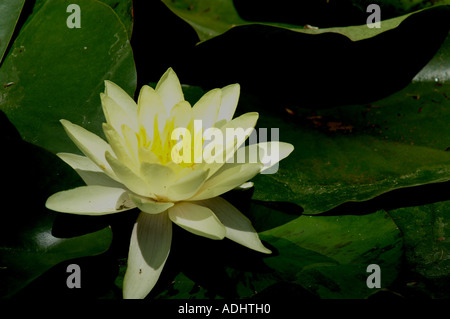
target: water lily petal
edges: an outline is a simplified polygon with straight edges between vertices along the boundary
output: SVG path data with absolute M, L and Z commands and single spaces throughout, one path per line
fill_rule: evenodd
M 155 163 L 159 163 L 159 159 L 150 149 L 142 147 L 139 147 L 138 152 L 138 157 L 140 162 Z
M 158 114 L 159 127 L 164 125 L 163 121 L 167 118 L 166 110 L 162 101 L 158 93 L 151 87 L 147 85 L 144 85 L 141 90 L 139 95 L 138 102 L 138 119 L 139 125 L 143 126 L 149 135 L 152 140 L 153 136 L 153 128 L 156 115 Z
M 82 127 L 72 123 L 66 120 L 60 120 L 67 134 L 80 150 L 98 166 L 102 169 L 111 177 L 115 179 L 115 175 L 111 169 L 105 158 L 105 152 L 113 153 L 112 149 L 108 143 L 93 133 L 87 130 Z
M 112 187 L 119 188 L 125 188 L 122 184 L 112 179 L 91 160 L 87 157 L 75 154 L 67 153 L 58 153 L 57 156 L 59 157 L 76 171 L 87 185 L 96 185 Z
M 126 146 L 131 157 L 137 160 L 138 158 L 138 149 L 139 145 L 138 144 L 138 139 L 137 135 L 135 131 L 125 124 L 121 127 L 122 134 L 124 138 L 125 146 Z
M 174 118 L 174 127 L 176 127 L 187 128 L 190 121 L 191 121 L 192 115 L 192 108 L 189 102 L 187 101 L 182 101 L 178 103 L 172 108 L 170 116 Z
M 247 190 L 253 187 L 254 185 L 254 183 L 252 182 L 246 182 L 236 187 L 235 190 L 242 191 Z
M 167 196 L 169 200 L 174 201 L 179 201 L 188 199 L 198 192 L 198 191 L 205 181 L 208 175 L 208 171 L 196 170 L 181 178 L 169 187 Z
M 200 189 L 197 194 L 190 198 L 190 200 L 201 200 L 216 197 L 237 187 L 249 180 L 259 173 L 263 165 L 259 163 L 225 163 L 218 172 L 207 180 Z
M 263 253 L 269 254 L 272 252 L 263 245 L 257 233 L 253 227 L 249 219 L 245 216 L 236 208 L 226 200 L 220 197 L 216 197 L 207 200 L 195 202 L 196 204 L 207 207 L 212 210 L 226 228 L 226 237 L 244 246 Z
M 255 144 L 249 145 L 240 149 L 235 153 L 234 157 L 234 161 L 245 162 L 261 163 L 263 166 L 261 170 L 262 173 L 268 170 L 285 158 L 294 150 L 294 146 L 291 144 L 283 142 L 274 141 L 272 142 L 263 142 Z
M 149 189 L 147 184 L 143 178 L 138 175 L 131 169 L 122 163 L 108 152 L 105 155 L 106 159 L 114 172 L 118 178 L 128 189 L 137 194 L 145 197 L 149 195 Z
M 107 95 L 102 93 L 100 94 L 103 112 L 108 123 L 112 125 L 117 132 L 121 132 L 122 125 L 126 125 L 131 128 L 137 133 L 138 130 L 137 114 L 135 110 L 135 115 L 131 114 L 121 107 L 117 102 Z
M 142 211 L 149 214 L 157 214 L 162 212 L 166 210 L 174 205 L 174 203 L 168 202 L 159 202 L 150 198 L 146 197 L 146 198 L 133 194 L 130 193 L 129 196 L 130 198 L 137 207 Z
M 264 166 L 261 170 L 262 173 L 268 170 L 275 165 L 280 161 L 285 158 L 294 150 L 294 146 L 291 144 L 283 142 L 268 142 L 264 143 L 258 143 L 259 149 L 259 154 L 263 154 L 263 158 L 267 153 L 270 160 L 263 162 Z
M 226 120 L 227 122 L 231 120 L 235 112 L 238 103 L 240 92 L 240 84 L 232 84 L 222 88 L 222 96 L 221 103 L 217 119 L 217 121 Z
M 209 208 L 186 202 L 182 202 L 176 204 L 168 210 L 170 219 L 175 223 L 186 230 L 200 236 L 212 239 L 223 239 L 225 235 L 226 231 L 224 226 L 213 212 Z
M 170 114 L 172 108 L 179 102 L 184 100 L 184 96 L 179 79 L 175 73 L 172 68 L 169 68 L 163 75 L 157 84 L 155 90 L 158 94 L 162 101 L 166 110 L 167 114 Z
M 211 155 L 204 152 L 203 161 L 198 168 L 209 169 L 209 176 L 211 176 L 221 168 L 229 159 L 233 157 L 236 151 L 245 141 L 251 133 L 257 121 L 259 115 L 255 112 L 249 112 L 238 117 L 223 125 L 221 129 L 225 142 L 221 141 L 220 149 L 221 151 Z
M 203 131 L 213 126 L 216 121 L 219 110 L 221 104 L 222 94 L 222 89 L 212 89 L 203 95 L 194 105 L 192 109 L 192 117 L 196 120 L 202 120 Z M 190 133 L 193 134 L 193 132 Z
M 65 213 L 88 215 L 102 215 L 120 212 L 134 208 L 135 206 L 130 199 L 126 190 L 119 188 L 114 188 L 95 185 L 90 186 L 84 186 L 69 190 L 56 193 L 49 197 L 46 202 L 46 207 L 52 210 Z
M 88 171 L 94 171 L 103 172 L 94 162 L 87 157 L 85 156 L 69 153 L 57 153 L 56 155 L 69 165 L 74 169 L 78 169 Z
M 121 87 L 114 83 L 110 81 L 106 80 L 105 83 L 105 92 L 104 94 L 108 96 L 114 100 L 122 109 L 132 117 L 136 118 L 137 110 L 137 106 L 135 102 Z
M 229 149 L 237 150 L 247 139 L 252 132 L 255 126 L 259 116 L 258 112 L 248 112 L 236 118 L 225 124 L 222 128 L 225 137 L 229 137 L 227 133 L 229 131 L 234 133 L 235 141 L 231 140 L 226 140 L 226 144 L 225 147 L 227 156 L 226 160 L 233 156 L 234 152 L 228 152 Z
M 154 194 L 164 198 L 167 194 L 169 187 L 176 179 L 176 174 L 167 166 L 155 163 L 151 163 L 143 162 L 140 168 L 141 175 L 146 181 L 149 186 L 149 191 Z
M 177 181 L 178 180 L 188 175 L 192 172 L 193 169 L 189 167 L 183 167 L 176 163 L 172 161 L 169 162 L 164 165 L 168 167 L 176 174 Z
M 124 138 L 115 130 L 113 126 L 108 123 L 103 123 L 103 130 L 106 137 L 110 145 L 118 159 L 128 167 L 136 169 L 138 165 L 137 158 L 132 153 L 130 157 L 129 149 L 125 143 Z
M 141 213 L 138 217 L 137 221 L 134 226 L 131 237 L 126 271 L 123 284 L 123 297 L 126 299 L 143 299 L 152 290 L 159 278 L 170 251 L 172 236 L 172 224 L 166 213 L 156 214 L 156 215 Z

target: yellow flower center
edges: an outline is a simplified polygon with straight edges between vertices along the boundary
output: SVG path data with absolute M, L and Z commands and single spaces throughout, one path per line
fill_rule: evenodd
M 139 132 L 136 133 L 138 148 L 142 147 L 151 151 L 158 159 L 163 166 L 172 161 L 183 167 L 193 167 L 196 163 L 195 159 L 202 155 L 202 147 L 204 140 L 202 136 L 202 130 L 198 130 L 195 134 L 190 134 L 194 131 L 193 118 L 188 124 L 187 128 L 181 128 L 186 130 L 189 134 L 183 137 L 182 143 L 173 138 L 173 133 L 176 128 L 175 125 L 175 118 L 173 117 L 166 121 L 164 129 L 161 134 L 159 129 L 157 117 L 155 117 L 153 128 L 153 140 L 152 140 L 143 126 L 140 126 Z M 178 146 L 180 158 L 177 162 L 173 157 L 173 149 Z

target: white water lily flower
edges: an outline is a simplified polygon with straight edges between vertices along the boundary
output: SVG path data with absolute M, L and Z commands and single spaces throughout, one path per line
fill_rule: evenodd
M 85 156 L 63 153 L 57 155 L 75 170 L 88 185 L 54 194 L 47 199 L 46 207 L 59 212 L 88 215 L 102 215 L 125 211 L 138 207 L 141 211 L 133 229 L 130 244 L 127 268 L 124 280 L 123 293 L 124 298 L 144 298 L 156 284 L 170 251 L 173 223 L 192 233 L 212 239 L 222 239 L 226 237 L 242 245 L 263 253 L 271 253 L 260 240 L 250 221 L 231 204 L 219 196 L 243 184 L 268 166 L 261 163 L 231 163 L 217 160 L 219 156 L 229 158 L 246 139 L 255 125 L 258 117 L 258 113 L 248 113 L 233 119 L 239 96 L 240 86 L 236 84 L 209 91 L 192 107 L 185 100 L 179 80 L 173 70 L 169 69 L 161 78 L 155 89 L 145 85 L 141 90 L 137 103 L 117 85 L 105 80 L 105 92 L 100 95 L 106 122 L 102 126 L 107 141 L 81 127 L 66 120 L 60 120 L 67 134 Z M 186 128 L 192 132 L 192 138 L 203 140 L 202 131 L 194 131 L 194 120 L 201 120 L 203 129 L 214 127 L 224 132 L 229 128 L 242 128 L 247 132 L 232 143 L 226 144 L 224 150 L 210 155 L 209 160 L 174 162 L 172 158 L 177 141 L 172 139 L 172 133 L 177 128 Z M 280 142 L 276 142 L 279 150 L 278 161 L 287 156 L 293 149 L 292 145 Z M 220 142 L 212 139 L 209 145 Z

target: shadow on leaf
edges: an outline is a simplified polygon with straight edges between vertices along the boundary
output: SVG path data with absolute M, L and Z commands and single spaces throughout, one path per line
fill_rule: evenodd
M 0 199 L 1 203 L 0 242 L 0 276 L 2 284 L 0 288 L 0 297 L 10 297 L 58 263 L 74 258 L 98 254 L 106 250 L 109 246 L 111 239 L 110 230 L 99 224 L 84 228 L 85 233 L 74 232 L 73 229 L 86 221 L 80 219 L 76 225 L 72 224 L 73 219 L 67 221 L 65 231 L 54 229 L 55 221 L 60 214 L 44 208 L 47 197 L 58 191 L 78 186 L 82 183 L 77 174 L 54 155 L 43 149 L 27 142 L 23 141 L 17 131 L 4 114 L 0 111 L 0 147 L 6 151 L 5 155 L 0 157 L 0 166 L 4 185 Z
M 323 216 L 354 215 L 361 215 L 373 213 L 381 209 L 390 210 L 405 207 L 409 207 L 420 206 L 438 202 L 450 200 L 450 182 L 442 182 L 403 188 L 388 192 L 369 200 L 361 202 L 347 202 L 319 215 Z

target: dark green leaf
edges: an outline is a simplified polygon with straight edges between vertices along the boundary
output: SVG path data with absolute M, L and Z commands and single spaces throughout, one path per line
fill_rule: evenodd
M 449 35 L 439 50 L 428 64 L 414 77 L 413 81 L 422 82 L 426 81 L 439 82 L 450 82 L 450 35 Z
M 163 277 L 158 288 L 163 291 L 153 297 L 160 298 L 170 298 L 197 299 L 217 297 L 240 298 L 271 298 L 291 300 L 295 298 L 366 298 L 378 289 L 368 288 L 366 281 L 371 272 L 367 272 L 367 267 L 372 264 L 377 264 L 381 270 L 381 288 L 388 288 L 398 276 L 403 247 L 401 235 L 391 218 L 383 210 L 373 214 L 357 216 L 301 216 L 277 227 L 262 231 L 260 236 L 273 251 L 273 255 L 260 255 L 234 243 L 191 239 L 185 244 L 175 241 L 176 248 L 172 251 L 165 275 L 172 272 L 174 277 Z M 287 214 L 267 207 L 265 203 L 252 203 L 251 218 L 257 228 L 272 227 L 275 216 Z M 195 253 L 190 247 L 193 243 L 199 252 Z M 189 263 L 181 261 L 189 255 Z M 174 268 L 183 271 L 173 273 Z
M 366 25 L 338 27 L 321 29 L 305 28 L 304 25 L 295 25 L 282 23 L 270 22 L 247 21 L 241 18 L 235 8 L 232 0 L 224 0 L 216 1 L 210 0 L 194 1 L 190 0 L 180 1 L 176 1 L 164 0 L 163 2 L 176 14 L 186 21 L 195 29 L 201 41 L 205 41 L 221 34 L 235 27 L 252 24 L 259 24 L 278 27 L 301 33 L 314 34 L 318 34 L 330 32 L 342 34 L 355 41 L 369 38 L 386 31 L 395 28 L 405 19 L 413 13 L 409 13 L 402 16 L 382 21 L 380 28 L 370 28 Z M 255 2 L 254 6 L 259 6 Z
M 266 258 L 267 265 L 275 270 L 279 279 L 297 284 L 317 294 L 322 298 L 364 298 L 373 293 L 373 289 L 367 287 L 366 280 L 369 275 L 366 268 L 371 264 L 377 264 L 381 270 L 381 287 L 388 287 L 397 277 L 400 265 L 400 258 L 402 254 L 402 240 L 400 232 L 389 216 L 383 210 L 372 214 L 356 216 L 303 216 L 283 226 L 260 233 L 262 238 L 278 249 L 279 256 Z
M 70 14 L 66 12 L 67 6 L 74 1 L 58 1 L 50 0 L 41 5 L 30 17 L 28 22 L 17 38 L 8 57 L 0 69 L 0 83 L 14 83 L 6 87 L 0 85 L 0 107 L 17 128 L 25 140 L 55 152 L 67 151 L 72 152 L 77 151 L 64 132 L 59 122 L 62 118 L 67 119 L 101 135 L 101 123 L 103 119 L 99 95 L 104 89 L 104 80 L 112 80 L 133 96 L 136 83 L 136 74 L 131 47 L 125 27 L 110 7 L 97 1 L 81 0 L 77 2 L 81 10 L 81 28 L 68 28 L 66 21 Z
M 231 83 L 240 83 L 244 92 L 251 92 L 271 109 L 279 110 L 285 107 L 301 107 L 311 109 L 320 109 L 352 104 L 372 103 L 406 87 L 416 75 L 434 56 L 448 35 L 450 24 L 450 6 L 438 6 L 414 14 L 403 20 L 398 27 L 381 33 L 373 37 L 358 41 L 352 41 L 342 34 L 330 32 L 314 35 L 296 32 L 267 25 L 247 25 L 233 28 L 217 37 L 201 43 L 190 50 L 175 65 L 178 75 L 187 83 L 208 88 L 224 86 Z M 434 31 L 429 32 L 425 25 Z
M 103 2 L 111 7 L 119 17 L 123 24 L 125 25 L 129 39 L 131 39 L 133 28 L 133 4 L 132 0 L 101 0 L 99 1 Z
M 434 5 L 450 4 L 450 1 L 446 0 L 399 0 L 363 0 L 352 0 L 351 2 L 365 12 L 368 5 L 373 4 L 371 3 L 378 4 L 382 9 L 382 15 L 385 16 L 385 11 L 399 13 L 405 13 L 424 8 L 427 8 Z
M 449 298 L 448 286 L 450 282 L 450 202 L 446 201 L 421 206 L 398 208 L 400 209 L 390 210 L 389 213 L 404 235 L 405 254 L 408 271 L 407 280 L 410 289 L 417 289 L 421 285 L 425 285 L 421 289 L 425 290 L 434 298 Z
M 446 151 L 450 144 L 450 99 L 447 95 L 448 85 L 430 82 L 412 84 L 405 89 L 387 98 L 368 105 L 355 105 L 314 112 L 299 108 L 293 109 L 294 114 L 267 111 L 255 103 L 255 98 L 243 94 L 237 109 L 239 113 L 258 111 L 260 115 L 257 128 L 267 128 L 269 140 L 271 129 L 279 129 L 279 140 L 293 144 L 295 148 L 291 155 L 280 162 L 279 170 L 274 174 L 258 175 L 255 179 L 255 199 L 266 201 L 288 201 L 302 207 L 306 213 L 313 214 L 324 212 L 348 201 L 364 201 L 395 189 L 450 180 L 450 153 Z M 185 89 L 186 97 L 194 101 L 204 92 L 200 88 L 187 86 Z M 259 139 L 265 138 L 260 130 Z
M 450 155 L 446 150 L 450 142 L 448 106 L 450 101 L 445 95 L 446 85 L 436 86 L 432 83 L 412 85 L 406 89 L 386 99 L 370 105 L 338 108 L 331 111 L 316 114 L 300 113 L 292 120 L 284 120 L 276 119 L 266 120 L 262 117 L 259 123 L 261 127 L 278 127 L 280 131 L 280 139 L 291 143 L 296 147 L 291 156 L 281 162 L 280 169 L 276 174 L 257 177 L 255 181 L 255 198 L 263 200 L 291 200 L 302 206 L 307 213 L 320 213 L 348 201 L 364 201 L 386 192 L 399 188 L 449 180 L 450 176 Z M 303 121 L 297 126 L 294 121 Z
M 0 3 L 0 66 L 2 61 L 10 40 L 13 34 L 15 27 L 20 15 L 22 8 L 24 4 L 25 0 L 14 0 Z

